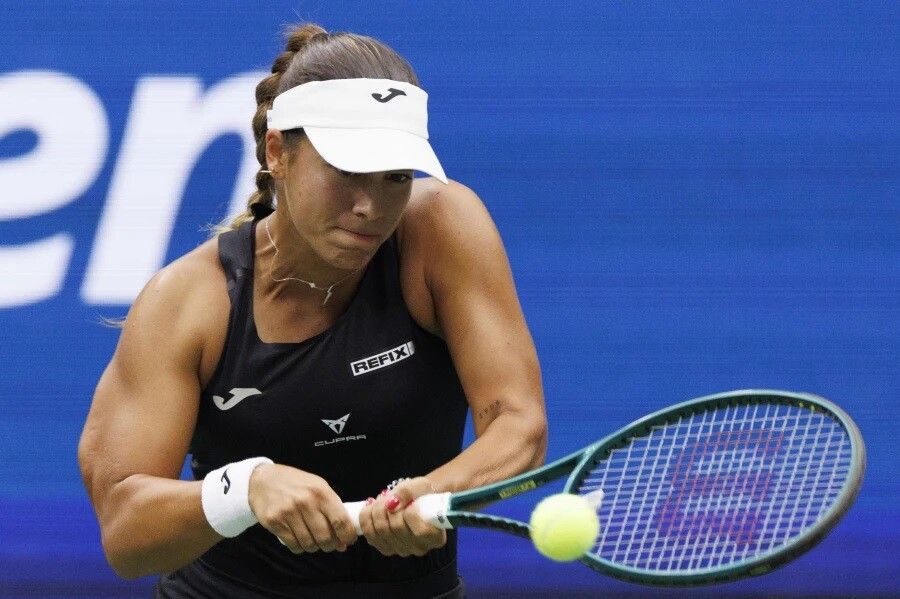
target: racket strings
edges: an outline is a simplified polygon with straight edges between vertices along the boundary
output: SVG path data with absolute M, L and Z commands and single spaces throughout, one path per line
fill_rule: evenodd
M 583 495 L 601 487 L 607 496 L 598 509 L 602 526 L 593 555 L 623 566 L 656 571 L 691 571 L 725 566 L 767 553 L 791 541 L 817 522 L 836 501 L 851 471 L 851 442 L 842 425 L 830 415 L 790 405 L 756 404 L 707 410 L 652 428 L 645 436 L 633 438 L 590 471 L 577 490 Z

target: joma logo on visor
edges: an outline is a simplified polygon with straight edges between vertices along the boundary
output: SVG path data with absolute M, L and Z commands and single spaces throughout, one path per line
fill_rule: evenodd
M 372 97 L 379 102 L 385 103 L 396 97 L 400 95 L 408 95 L 404 91 L 394 88 L 388 88 L 389 94 L 385 96 L 384 94 L 378 93 L 371 93 Z
M 350 364 L 353 376 L 357 376 L 369 372 L 392 365 L 409 357 L 415 353 L 414 346 L 412 340 L 401 345 L 381 353 L 355 361 Z

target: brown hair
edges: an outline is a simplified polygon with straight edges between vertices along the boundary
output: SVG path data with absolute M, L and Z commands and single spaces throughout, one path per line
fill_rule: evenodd
M 256 175 L 257 190 L 249 197 L 246 211 L 218 231 L 235 229 L 245 222 L 265 216 L 273 211 L 274 178 L 267 172 L 265 138 L 267 130 L 267 113 L 277 95 L 296 86 L 312 81 L 357 78 L 381 78 L 406 82 L 418 86 L 418 80 L 409 63 L 385 44 L 370 37 L 346 32 L 332 33 L 313 23 L 308 23 L 288 29 L 285 51 L 276 58 L 271 68 L 271 73 L 256 86 L 257 109 L 252 121 L 257 158 L 261 166 Z M 284 132 L 286 147 L 293 150 L 303 137 L 302 128 Z

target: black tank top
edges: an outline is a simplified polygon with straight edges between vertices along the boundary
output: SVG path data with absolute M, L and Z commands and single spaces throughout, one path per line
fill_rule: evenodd
M 231 304 L 226 342 L 215 373 L 201 395 L 198 417 L 191 447 L 193 474 L 197 480 L 224 464 L 257 455 L 322 476 L 345 502 L 374 496 L 394 478 L 424 475 L 460 454 L 468 404 L 444 340 L 421 328 L 410 315 L 401 293 L 396 239 L 392 237 L 382 245 L 368 265 L 356 293 L 343 314 L 328 330 L 300 343 L 263 343 L 259 338 L 253 315 L 253 270 L 256 220 L 219 236 L 219 256 L 225 272 Z M 225 539 L 169 580 L 201 573 L 206 587 L 211 579 L 222 578 L 221 596 L 236 583 L 265 596 L 312 596 L 327 597 L 330 584 L 339 589 L 354 584 L 355 593 L 364 597 L 367 582 L 381 589 L 384 583 L 407 581 L 413 586 L 429 579 L 453 582 L 441 592 L 456 586 L 456 537 L 451 531 L 446 546 L 421 557 L 384 557 L 361 538 L 345 552 L 292 555 L 272 534 L 257 524 L 233 539 Z M 164 577 L 159 588 L 164 594 L 167 581 Z

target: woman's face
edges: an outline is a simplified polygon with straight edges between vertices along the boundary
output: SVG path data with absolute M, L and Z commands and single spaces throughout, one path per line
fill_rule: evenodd
M 345 270 L 361 269 L 374 255 L 379 247 L 395 230 L 410 197 L 413 174 L 411 170 L 370 173 L 349 173 L 338 170 L 322 158 L 308 139 L 304 137 L 292 153 L 287 154 L 287 162 L 280 188 L 279 203 L 286 202 L 286 211 L 299 235 L 298 241 L 307 245 L 323 260 L 334 267 Z

